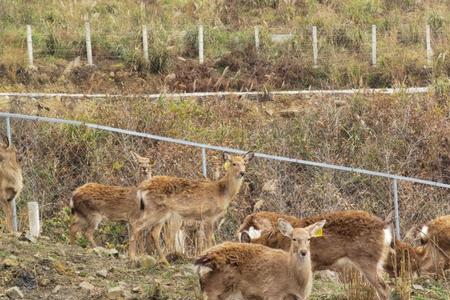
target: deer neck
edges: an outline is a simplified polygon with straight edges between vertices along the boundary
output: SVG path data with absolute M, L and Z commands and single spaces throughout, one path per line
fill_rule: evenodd
M 227 200 L 230 201 L 239 191 L 243 181 L 243 177 L 238 177 L 234 176 L 231 172 L 227 172 L 219 181 L 219 184 L 221 191 Z
M 310 255 L 301 260 L 297 258 L 297 255 L 291 252 L 289 255 L 289 268 L 290 273 L 293 278 L 299 285 L 303 285 L 306 282 L 311 279 L 312 275 L 311 266 L 311 260 Z

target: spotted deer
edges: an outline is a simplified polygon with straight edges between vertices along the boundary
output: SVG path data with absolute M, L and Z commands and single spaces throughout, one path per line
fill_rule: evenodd
M 13 233 L 13 212 L 11 204 L 13 200 L 17 198 L 23 188 L 23 180 L 21 168 L 17 159 L 17 152 L 14 146 L 9 144 L 5 145 L 0 145 L 0 205 L 6 216 L 6 228 L 8 232 Z
M 311 292 L 313 279 L 311 265 L 310 238 L 315 237 L 319 240 L 326 220 L 320 221 L 303 228 L 295 228 L 286 220 L 279 218 L 277 222 L 278 231 L 285 237 L 289 245 L 288 252 L 281 250 L 269 248 L 262 245 L 227 242 L 209 249 L 195 261 L 200 280 L 201 289 L 205 299 L 211 300 L 224 299 L 234 295 L 242 296 L 246 299 L 254 299 L 254 298 L 271 300 L 286 299 L 307 299 Z
M 206 242 L 206 247 L 212 246 L 214 242 L 214 227 L 215 223 L 220 217 L 224 215 L 230 203 L 241 187 L 248 162 L 254 157 L 254 153 L 250 152 L 244 156 L 224 154 L 226 173 L 222 178 L 216 181 L 187 179 L 167 176 L 157 176 L 149 180 L 142 182 L 139 187 L 139 197 L 143 207 L 145 207 L 143 215 L 137 226 L 138 230 L 145 228 L 150 228 L 152 232 L 152 239 L 162 262 L 167 263 L 167 261 L 160 246 L 160 234 L 161 228 L 165 221 L 173 216 L 179 216 L 184 220 L 200 221 L 204 227 Z M 131 237 L 130 242 L 130 256 L 133 260 L 136 255 L 136 238 Z
M 375 289 L 379 298 L 383 300 L 388 299 L 389 295 L 388 288 L 381 276 L 385 260 L 388 254 L 392 238 L 390 227 L 382 220 L 364 211 L 339 211 L 300 219 L 295 217 L 271 212 L 258 212 L 247 216 L 238 231 L 238 237 L 241 242 L 259 243 L 274 248 L 288 250 L 290 242 L 277 228 L 276 223 L 278 218 L 283 218 L 290 222 L 294 227 L 303 227 L 308 226 L 322 219 L 327 221 L 324 227 L 324 238 L 311 240 L 311 258 L 313 271 L 326 270 L 336 270 L 349 265 L 358 269 Z
M 415 275 L 422 273 L 433 273 L 440 274 L 442 271 L 450 268 L 450 215 L 446 215 L 435 219 L 422 226 L 421 230 L 417 230 L 417 227 L 412 227 L 407 233 L 402 241 L 395 239 L 392 245 L 392 249 L 390 252 L 385 266 L 386 270 L 391 277 L 396 277 L 400 275 L 402 269 L 409 271 Z M 421 245 L 415 246 L 411 243 L 414 239 L 414 235 L 417 235 L 420 240 Z
M 134 230 L 133 225 L 135 221 L 139 219 L 141 212 L 139 199 L 137 197 L 137 187 L 133 186 L 115 186 L 96 183 L 88 183 L 77 188 L 72 194 L 69 204 L 73 218 L 72 222 L 69 229 L 70 241 L 74 243 L 77 233 L 84 233 L 93 248 L 97 246 L 94 237 L 94 233 L 100 223 L 103 219 L 107 219 L 111 221 L 126 221 L 129 225 L 129 233 Z M 139 176 L 147 178 L 151 177 L 150 165 L 150 159 L 141 157 L 132 151 L 133 158 L 138 162 L 139 168 Z

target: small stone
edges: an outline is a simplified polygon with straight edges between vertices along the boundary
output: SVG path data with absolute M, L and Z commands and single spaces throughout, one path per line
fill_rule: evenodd
M 134 293 L 139 293 L 141 290 L 140 286 L 137 286 L 131 289 L 133 290 L 130 290 Z
M 105 269 L 103 269 L 98 271 L 97 270 L 96 275 L 101 277 L 106 278 L 108 274 L 108 271 Z
M 62 288 L 61 285 L 57 285 L 52 291 L 53 294 L 57 294 L 61 289 Z
M 84 281 L 82 282 L 81 282 L 79 286 L 83 289 L 86 290 L 91 291 L 95 289 L 95 286 L 94 286 L 88 282 Z
M 122 287 L 118 286 L 117 287 L 111 288 L 108 289 L 108 298 L 111 299 L 121 299 L 123 297 L 123 293 L 124 291 Z
M 415 290 L 424 291 L 425 291 L 424 287 L 418 284 L 413 284 L 412 286 Z
M 16 286 L 13 287 L 8 289 L 5 292 L 8 297 L 8 298 L 13 299 L 19 299 L 24 298 L 24 296 L 20 289 Z
M 150 268 L 156 265 L 157 264 L 157 260 L 151 256 L 147 255 L 146 255 L 142 257 L 140 261 L 142 267 L 145 268 Z

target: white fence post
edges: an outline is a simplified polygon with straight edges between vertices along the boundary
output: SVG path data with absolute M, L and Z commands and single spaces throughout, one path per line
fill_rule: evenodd
M 143 51 L 144 59 L 148 64 L 149 60 L 148 43 L 148 36 L 147 25 L 142 25 L 142 33 Z
M 27 204 L 28 208 L 29 228 L 29 230 L 30 236 L 35 237 L 39 237 L 41 232 L 40 218 L 39 215 L 39 207 L 38 202 L 28 202 Z
M 204 48 L 203 31 L 203 25 L 199 25 L 198 28 L 198 43 L 199 59 L 199 63 L 202 64 L 204 63 Z
M 397 179 L 393 179 L 392 184 L 392 190 L 394 206 L 395 220 L 395 226 L 396 238 L 400 240 L 401 240 L 400 223 L 399 209 L 398 196 L 398 192 Z
M 85 24 L 86 45 L 87 57 L 88 65 L 91 66 L 93 65 L 92 51 L 91 40 L 91 34 L 90 25 L 89 21 L 86 21 Z
M 31 25 L 26 25 L 27 37 L 27 42 L 28 58 L 28 62 L 30 67 L 32 67 L 34 66 L 33 61 L 33 54 L 32 37 L 32 30 Z
M 255 47 L 257 52 L 259 51 L 260 45 L 259 30 L 259 26 L 255 26 L 254 31 L 255 29 Z
M 431 45 L 431 28 L 429 24 L 427 24 L 426 27 L 426 46 L 427 62 L 429 67 L 432 67 L 433 63 L 433 51 Z
M 377 33 L 376 35 L 377 30 L 376 25 L 372 25 L 372 64 L 374 67 L 377 63 Z
M 314 67 L 317 67 L 318 65 L 318 53 L 317 36 L 317 28 L 318 27 L 314 26 L 312 28 L 312 32 L 313 50 L 313 63 Z
M 200 148 L 202 149 L 202 171 L 203 175 L 206 179 L 207 176 L 207 172 L 206 159 L 206 151 L 205 147 Z

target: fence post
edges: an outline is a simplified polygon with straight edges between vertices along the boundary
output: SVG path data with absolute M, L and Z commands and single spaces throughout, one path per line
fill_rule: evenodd
M 142 25 L 142 33 L 143 51 L 144 59 L 148 64 L 149 60 L 148 43 L 148 36 L 147 25 Z
M 28 62 L 30 67 L 32 67 L 34 66 L 33 61 L 33 54 L 32 37 L 32 30 L 31 25 L 26 25 L 27 37 L 27 42 L 28 58 Z
M 6 127 L 7 133 L 8 145 L 11 145 L 12 143 L 12 134 L 11 130 L 10 117 L 6 117 L 5 120 Z
M 41 232 L 40 218 L 39 215 L 39 207 L 38 202 L 28 202 L 27 204 L 28 208 L 29 226 L 29 230 L 30 236 L 35 237 L 39 237 Z
M 198 28 L 198 41 L 199 59 L 199 63 L 202 64 L 204 63 L 204 48 L 203 31 L 203 25 L 199 25 Z
M 260 45 L 259 30 L 259 26 L 255 26 L 254 31 L 255 29 L 255 47 L 257 52 L 259 51 Z
M 317 28 L 318 27 L 314 26 L 312 28 L 312 33 L 313 51 L 313 63 L 314 67 L 317 67 L 318 65 L 318 53 L 317 36 Z
M 398 201 L 398 192 L 397 179 L 393 179 L 392 186 L 392 190 L 394 206 L 395 218 L 396 237 L 400 240 L 401 240 L 400 223 L 399 206 Z
M 433 63 L 433 51 L 431 45 L 431 28 L 429 24 L 427 24 L 426 27 L 426 46 L 427 62 L 429 67 L 432 67 Z
M 377 46 L 376 25 L 372 25 L 372 64 L 374 67 L 377 63 Z
M 203 175 L 206 179 L 207 176 L 207 172 L 206 159 L 206 150 L 203 146 L 201 149 L 202 149 L 202 171 Z
M 92 51 L 91 40 L 91 34 L 90 25 L 89 21 L 86 21 L 85 24 L 86 45 L 87 57 L 88 65 L 91 66 L 93 65 Z

